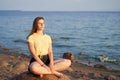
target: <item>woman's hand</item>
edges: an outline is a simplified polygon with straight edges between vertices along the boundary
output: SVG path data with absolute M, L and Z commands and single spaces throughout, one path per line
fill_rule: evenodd
M 54 66 L 50 64 L 50 69 L 53 74 L 55 71 Z

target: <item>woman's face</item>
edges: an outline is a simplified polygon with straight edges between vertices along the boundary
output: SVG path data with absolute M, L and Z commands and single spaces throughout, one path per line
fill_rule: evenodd
M 40 19 L 37 24 L 38 27 L 37 30 L 44 30 L 45 25 L 44 24 L 44 20 L 42 19 Z

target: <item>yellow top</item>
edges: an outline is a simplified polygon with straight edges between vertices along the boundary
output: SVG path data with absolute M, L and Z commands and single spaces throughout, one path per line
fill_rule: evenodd
M 41 36 L 39 36 L 35 33 L 34 33 L 28 37 L 27 41 L 33 43 L 35 48 L 36 54 L 39 55 L 44 55 L 48 54 L 48 49 L 50 44 L 52 43 L 51 38 L 50 36 L 45 34 Z

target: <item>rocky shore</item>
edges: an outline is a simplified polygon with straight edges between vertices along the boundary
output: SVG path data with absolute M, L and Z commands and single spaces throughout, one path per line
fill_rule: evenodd
M 64 71 L 61 72 L 66 75 L 70 80 L 120 80 L 120 71 L 116 70 L 110 70 L 103 66 L 104 65 L 97 64 L 93 66 L 89 66 L 81 63 L 82 62 L 77 61 L 73 61 L 72 64 L 69 69 L 68 69 Z M 27 56 L 23 54 L 18 54 L 15 52 L 7 48 L 0 47 L 0 80 L 13 80 L 13 79 L 15 80 L 14 77 L 18 76 L 24 73 L 27 73 L 28 72 L 27 69 L 30 58 L 30 56 Z M 52 75 L 51 77 L 53 77 Z M 28 80 L 27 78 L 26 80 Z M 35 80 L 37 80 L 36 78 Z M 63 80 L 62 78 L 61 80 Z

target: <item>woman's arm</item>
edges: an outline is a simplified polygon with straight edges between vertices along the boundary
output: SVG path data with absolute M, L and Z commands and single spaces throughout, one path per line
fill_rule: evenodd
M 54 70 L 54 66 L 53 53 L 52 48 L 52 44 L 49 45 L 48 53 L 50 61 L 50 68 L 53 73 Z
M 37 62 L 41 65 L 43 65 L 44 64 L 37 55 L 35 51 L 34 44 L 30 42 L 28 42 L 28 47 L 32 55 Z

